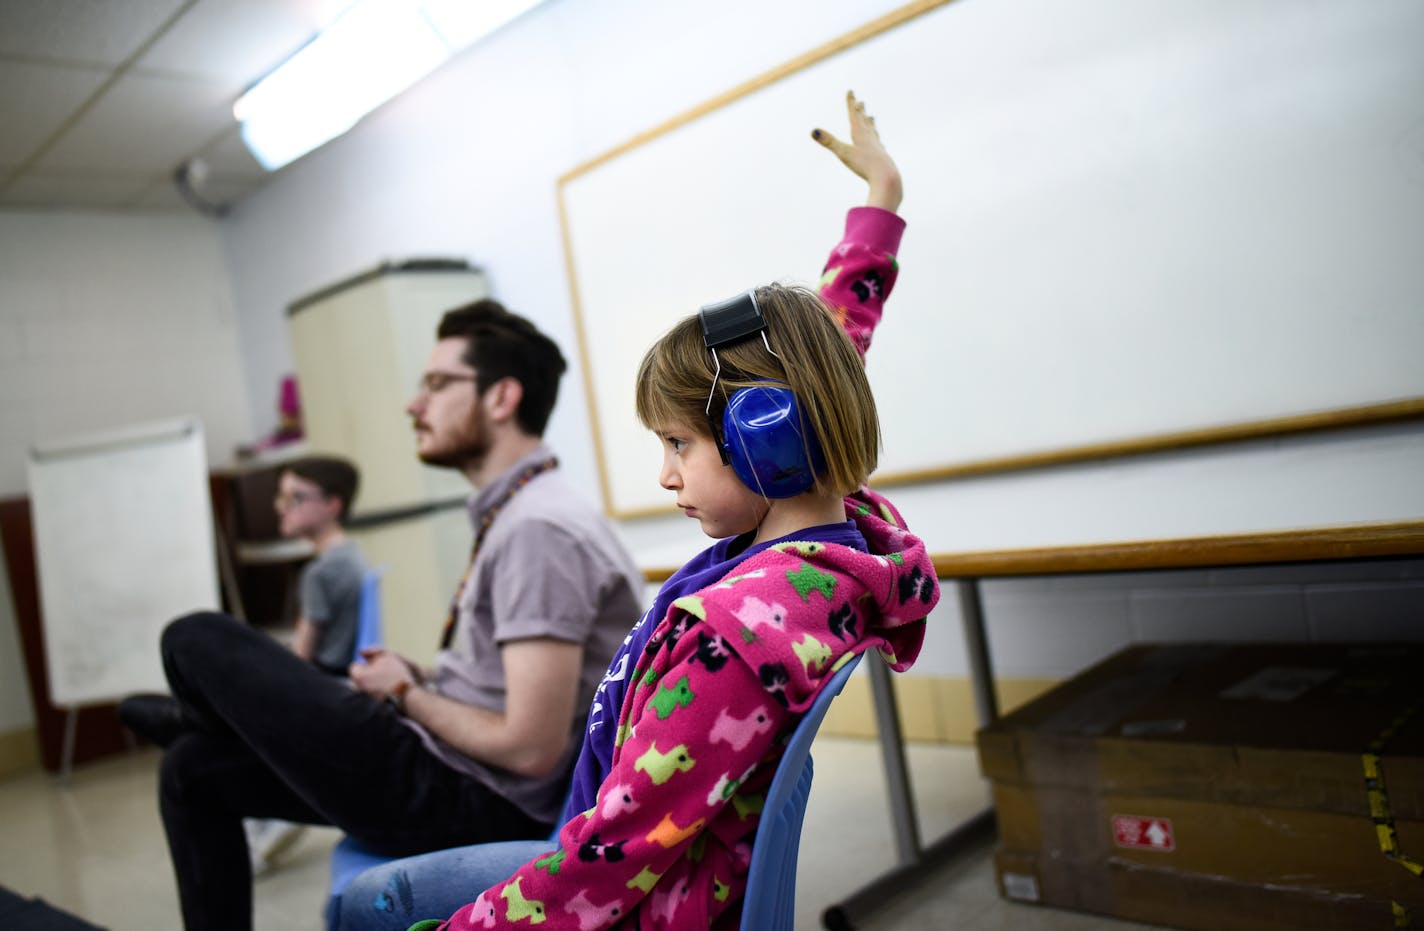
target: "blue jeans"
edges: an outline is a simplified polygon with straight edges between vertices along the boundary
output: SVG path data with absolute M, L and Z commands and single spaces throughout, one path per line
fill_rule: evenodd
M 529 860 L 552 851 L 558 844 L 546 839 L 492 843 L 461 847 L 400 859 L 368 870 L 353 880 L 343 893 L 337 926 L 340 931 L 406 931 L 415 922 L 430 918 L 444 919 L 475 899 L 482 892 L 512 875 L 515 870 Z

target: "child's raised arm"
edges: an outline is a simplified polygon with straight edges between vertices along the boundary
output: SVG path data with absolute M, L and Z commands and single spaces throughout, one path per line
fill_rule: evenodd
M 893 288 L 898 272 L 896 257 L 905 223 L 895 212 L 901 203 L 903 187 L 899 170 L 881 141 L 873 119 L 852 92 L 846 93 L 851 142 L 845 143 L 822 128 L 814 130 L 811 137 L 835 154 L 853 172 L 867 181 L 869 189 L 866 207 L 852 209 L 847 216 L 845 236 L 831 254 L 820 280 L 820 296 L 834 313 L 862 357 L 869 348 L 873 334 L 882 317 L 884 302 Z
M 818 128 L 812 131 L 812 138 L 831 151 L 851 170 L 868 183 L 869 191 L 866 205 L 881 208 L 893 212 L 897 210 L 903 197 L 902 179 L 897 167 L 881 141 L 873 117 L 866 113 L 864 103 L 858 100 L 853 91 L 848 91 L 846 97 L 851 142 L 845 143 L 826 130 Z

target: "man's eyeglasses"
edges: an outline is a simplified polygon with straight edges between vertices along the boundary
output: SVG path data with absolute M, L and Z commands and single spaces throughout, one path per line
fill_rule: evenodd
M 417 394 L 427 396 L 435 394 L 441 391 L 450 384 L 458 382 L 476 382 L 479 376 L 474 373 L 452 373 L 435 371 L 424 373 L 417 383 Z

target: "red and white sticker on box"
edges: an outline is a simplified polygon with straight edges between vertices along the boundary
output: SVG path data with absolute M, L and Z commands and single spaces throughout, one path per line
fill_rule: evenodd
M 1161 852 L 1172 852 L 1175 848 L 1175 839 L 1171 819 L 1126 815 L 1112 815 L 1113 838 L 1117 846 L 1124 848 L 1153 850 Z

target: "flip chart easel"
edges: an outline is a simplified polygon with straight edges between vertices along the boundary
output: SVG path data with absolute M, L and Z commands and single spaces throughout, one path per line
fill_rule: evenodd
M 159 638 L 164 625 L 180 614 L 219 606 L 213 526 L 202 425 L 196 418 L 182 418 L 73 437 L 32 449 L 28 465 L 50 702 L 67 711 L 61 773 L 66 780 L 71 766 L 77 710 L 85 706 L 105 703 L 139 691 L 167 691 L 159 651 Z

